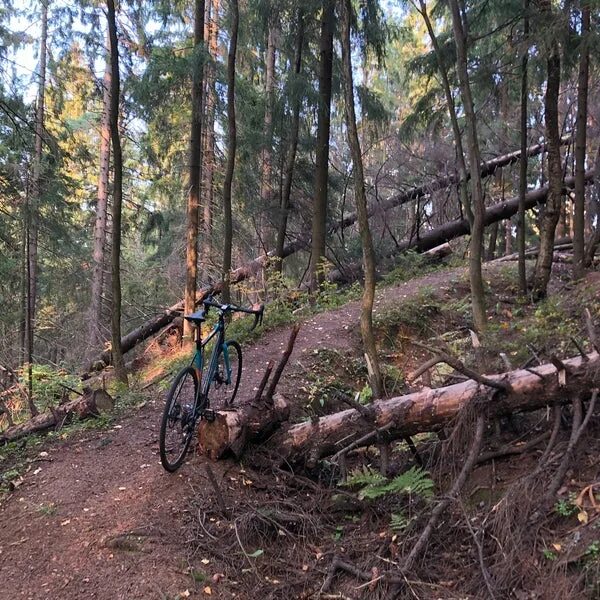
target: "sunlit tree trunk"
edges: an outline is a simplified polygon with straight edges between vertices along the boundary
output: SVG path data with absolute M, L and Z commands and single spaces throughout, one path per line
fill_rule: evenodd
M 116 378 L 127 384 L 127 376 L 124 366 L 121 344 L 121 291 L 120 268 L 122 196 L 122 178 L 123 164 L 119 125 L 120 81 L 118 45 L 114 0 L 107 0 L 107 11 L 110 46 L 111 81 L 111 99 L 110 120 L 111 136 L 113 155 L 113 188 L 111 277 L 112 283 L 111 334 L 112 359 Z
M 239 18 L 238 0 L 230 0 L 231 20 L 230 40 L 229 44 L 227 70 L 227 79 L 228 83 L 227 100 L 228 136 L 228 147 L 227 160 L 223 190 L 224 230 L 224 246 L 222 270 L 223 274 L 222 300 L 226 303 L 230 301 L 230 285 L 232 258 L 232 239 L 233 235 L 232 220 L 232 187 L 234 171 L 237 140 L 235 106 L 235 68 L 238 36 Z
M 320 277 L 319 266 L 321 259 L 325 256 L 326 242 L 326 230 L 328 186 L 329 148 L 332 84 L 333 51 L 334 7 L 333 0 L 323 0 L 320 41 L 319 82 L 319 98 L 316 148 L 315 183 L 312 222 L 312 239 L 310 273 L 310 288 L 313 292 L 317 289 Z
M 578 79 L 577 116 L 575 158 L 576 163 L 575 174 L 575 191 L 573 244 L 574 258 L 573 264 L 575 277 L 582 277 L 584 270 L 584 236 L 585 220 L 584 216 L 585 210 L 585 168 L 588 98 L 589 64 L 589 42 L 588 38 L 590 29 L 590 8 L 587 3 L 582 6 L 581 13 L 582 24 L 581 29 L 582 40 L 581 45 Z
M 288 151 L 285 164 L 285 169 L 276 245 L 276 256 L 280 259 L 277 266 L 281 271 L 283 260 L 283 252 L 285 241 L 291 194 L 298 141 L 302 97 L 297 87 L 293 85 L 292 112 L 292 118 Z M 302 69 L 302 53 L 304 41 L 304 9 L 298 8 L 296 48 L 294 59 L 294 70 L 295 82 L 298 82 Z
M 184 310 L 186 314 L 194 313 L 197 281 L 198 259 L 198 243 L 199 217 L 202 156 L 202 113 L 204 42 L 204 30 L 205 0 L 195 0 L 194 25 L 194 47 L 192 79 L 192 110 L 190 140 L 190 154 L 187 211 L 186 244 L 186 282 L 184 300 Z M 184 319 L 184 335 L 187 339 L 191 339 L 192 333 L 192 325 Z
M 560 217 L 562 193 L 562 181 L 563 177 L 561 161 L 558 100 L 560 88 L 560 75 L 561 63 L 558 42 L 553 41 L 549 56 L 547 60 L 547 82 L 545 100 L 545 116 L 546 138 L 548 150 L 548 169 L 549 191 L 541 222 L 540 233 L 540 247 L 535 269 L 533 285 L 533 297 L 537 300 L 546 296 L 548 283 L 551 275 L 556 227 Z
M 102 321 L 102 295 L 104 286 L 106 262 L 105 255 L 107 232 L 108 189 L 110 162 L 110 116 L 111 98 L 110 94 L 111 80 L 111 68 L 110 61 L 107 55 L 103 84 L 103 109 L 100 127 L 100 159 L 97 194 L 96 215 L 94 229 L 93 261 L 88 336 L 90 348 L 97 348 L 103 340 L 101 335 Z
M 457 68 L 465 116 L 467 133 L 469 162 L 471 177 L 471 194 L 473 218 L 471 229 L 471 238 L 469 256 L 469 270 L 473 318 L 475 328 L 480 332 L 485 330 L 486 324 L 485 299 L 482 272 L 482 261 L 485 207 L 482 183 L 480 173 L 481 163 L 476 124 L 476 119 L 467 69 L 466 26 L 463 22 L 457 0 L 450 0 L 457 59 Z
M 360 321 L 361 335 L 368 364 L 369 380 L 375 399 L 382 396 L 382 382 L 373 328 L 372 315 L 375 291 L 376 276 L 375 265 L 375 255 L 371 233 L 368 220 L 367 207 L 362 157 L 355 115 L 352 64 L 350 40 L 350 25 L 352 8 L 349 0 L 342 0 L 341 9 L 343 79 L 345 95 L 345 109 L 348 140 L 352 157 L 355 194 L 363 258 L 364 285 Z

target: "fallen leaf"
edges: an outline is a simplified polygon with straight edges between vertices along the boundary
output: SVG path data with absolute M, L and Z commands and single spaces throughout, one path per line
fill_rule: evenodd
M 204 557 L 201 561 L 202 564 L 207 565 L 210 563 L 210 560 L 205 558 Z
M 68 519 L 66 520 L 62 522 L 61 521 L 61 526 L 65 526 L 69 524 L 71 521 L 72 520 Z
M 190 593 L 188 589 L 186 589 L 186 590 L 180 593 L 179 595 L 186 598 L 190 596 Z
M 212 591 L 210 586 L 205 586 L 203 590 L 204 594 L 208 595 L 212 595 Z
M 585 524 L 588 522 L 588 515 L 587 511 L 583 510 L 582 510 L 578 513 L 577 517 L 579 522 Z

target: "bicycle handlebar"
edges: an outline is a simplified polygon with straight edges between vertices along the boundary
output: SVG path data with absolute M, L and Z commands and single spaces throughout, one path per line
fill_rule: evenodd
M 257 308 L 250 308 L 250 309 L 241 307 L 231 304 L 216 303 L 211 295 L 202 301 L 206 309 L 213 307 L 218 309 L 224 313 L 229 312 L 240 312 L 255 315 L 255 320 L 253 325 L 250 330 L 255 329 L 257 325 L 262 324 L 264 312 L 264 305 L 262 304 Z

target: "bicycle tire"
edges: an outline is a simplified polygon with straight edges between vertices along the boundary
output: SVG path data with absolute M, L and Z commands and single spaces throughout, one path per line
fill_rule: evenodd
M 221 351 L 217 360 L 217 369 L 214 375 L 208 395 L 210 401 L 210 405 L 214 407 L 231 407 L 238 391 L 242 370 L 242 352 L 241 347 L 237 341 L 230 340 L 226 342 L 231 370 L 231 378 L 229 384 L 225 380 L 225 366 L 224 353 Z
M 186 367 L 179 372 L 173 382 L 167 396 L 162 418 L 159 439 L 160 458 L 163 468 L 167 471 L 172 473 L 180 467 L 184 460 L 194 434 L 195 414 L 198 397 L 198 382 L 195 370 L 191 367 Z M 173 434 L 175 449 L 174 456 L 169 452 L 170 446 L 167 439 L 169 433 Z M 190 393 L 194 395 L 190 400 Z

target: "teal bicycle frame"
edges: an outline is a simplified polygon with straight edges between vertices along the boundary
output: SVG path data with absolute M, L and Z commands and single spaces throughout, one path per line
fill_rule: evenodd
M 192 362 L 192 366 L 195 370 L 199 384 L 198 391 L 200 398 L 206 399 L 208 396 L 209 389 L 217 374 L 219 353 L 223 353 L 225 368 L 225 379 L 222 383 L 231 384 L 231 368 L 227 344 L 224 339 L 225 333 L 224 313 L 220 311 L 218 320 L 210 333 L 203 340 L 201 337 L 201 327 L 198 323 L 196 334 L 196 350 Z M 216 336 L 217 336 L 208 367 L 204 377 L 202 372 L 204 365 L 204 347 Z M 200 411 L 206 403 L 206 402 L 197 402 L 196 405 Z

